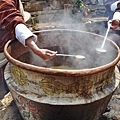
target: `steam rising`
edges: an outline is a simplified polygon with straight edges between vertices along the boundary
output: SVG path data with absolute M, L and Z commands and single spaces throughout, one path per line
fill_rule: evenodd
M 117 49 L 115 47 L 111 42 L 107 41 L 106 40 L 105 46 L 104 46 L 107 51 L 106 53 L 98 53 L 95 49 L 101 47 L 101 45 L 103 41 L 106 30 L 104 27 L 100 30 L 99 29 L 101 26 L 96 29 L 103 32 L 102 33 L 103 37 L 84 32 L 79 32 L 82 31 L 90 31 L 86 28 L 90 27 L 94 27 L 95 26 L 85 24 L 82 19 L 83 15 L 82 14 L 78 12 L 75 14 L 72 13 L 72 7 L 69 7 L 61 10 L 56 1 L 54 0 L 54 4 L 50 6 L 45 8 L 41 14 L 39 16 L 39 20 L 41 28 L 42 29 L 54 28 L 53 30 L 49 31 L 45 31 L 39 34 L 42 35 L 42 43 L 40 38 L 39 40 L 38 38 L 38 44 L 40 48 L 45 48 L 57 51 L 61 54 L 70 54 L 81 55 L 85 56 L 85 60 L 77 60 L 74 58 L 66 57 L 62 57 L 62 58 L 58 56 L 54 58 L 55 59 L 49 61 L 45 61 L 40 58 L 31 52 L 31 64 L 37 65 L 38 66 L 49 67 L 53 68 L 53 66 L 62 66 L 66 69 L 65 65 L 66 67 L 67 65 L 69 69 L 81 69 L 92 68 L 107 64 L 115 59 L 118 53 Z M 58 29 L 59 30 L 54 30 L 54 29 Z M 99 26 L 98 23 L 97 26 Z M 111 38 L 112 40 L 112 35 Z

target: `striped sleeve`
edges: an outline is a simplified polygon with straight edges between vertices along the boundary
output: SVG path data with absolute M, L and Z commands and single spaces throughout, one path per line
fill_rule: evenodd
M 25 24 L 24 18 L 23 17 L 19 10 L 19 4 L 18 2 L 20 1 L 16 0 L 0 0 L 0 38 L 1 36 L 0 41 L 0 51 L 3 51 L 5 43 L 9 40 L 11 39 L 11 40 L 15 39 L 15 27 L 18 26 L 16 25 L 20 23 Z
M 0 27 L 3 29 L 8 30 L 12 30 L 13 31 L 15 26 L 19 23 L 24 23 L 25 24 L 23 17 L 20 12 L 18 8 L 17 10 L 18 6 L 18 5 L 17 1 L 19 0 L 0 0 Z

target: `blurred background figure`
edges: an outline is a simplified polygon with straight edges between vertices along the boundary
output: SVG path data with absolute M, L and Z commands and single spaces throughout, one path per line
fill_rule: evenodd
M 113 6 L 112 5 L 114 4 L 112 3 L 116 3 L 115 2 L 120 0 L 106 0 L 105 3 L 105 11 L 104 16 L 109 18 L 108 19 L 108 20 L 112 19 L 114 11 L 115 11 Z M 105 28 L 109 27 L 107 25 L 107 21 L 105 21 Z M 111 10 L 111 5 L 112 7 L 112 8 Z

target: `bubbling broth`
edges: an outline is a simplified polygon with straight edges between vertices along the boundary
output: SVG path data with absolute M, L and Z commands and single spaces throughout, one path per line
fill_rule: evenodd
M 75 65 L 70 63 L 70 61 L 71 59 L 66 58 L 68 57 L 56 57 L 49 61 L 45 61 L 40 58 L 31 52 L 30 51 L 23 54 L 19 57 L 17 59 L 22 62 L 29 64 L 35 65 L 36 66 L 49 68 L 56 69 L 81 69 L 77 67 L 75 67 Z M 80 62 L 79 60 L 77 64 L 80 64 Z M 77 61 L 77 58 L 74 59 Z
M 110 60 L 109 61 L 105 61 L 105 59 L 104 59 L 107 53 L 103 54 L 97 53 L 96 57 L 88 58 L 91 57 L 86 55 L 86 58 L 81 60 L 81 59 L 74 58 L 68 57 L 64 57 L 66 56 L 62 57 L 56 56 L 56 57 L 49 61 L 45 61 L 40 58 L 30 51 L 28 52 L 27 52 L 18 57 L 18 60 L 25 63 L 34 65 L 36 66 L 49 68 L 56 69 L 66 69 L 70 70 L 70 69 L 72 70 L 87 69 L 98 67 L 106 64 L 109 62 L 110 62 L 114 59 L 110 57 Z

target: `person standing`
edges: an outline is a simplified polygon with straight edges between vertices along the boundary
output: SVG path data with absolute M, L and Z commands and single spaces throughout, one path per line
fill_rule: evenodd
M 37 36 L 30 31 L 27 27 L 25 21 L 25 12 L 23 8 L 22 4 L 20 0 L 0 0 L 0 38 L 1 36 L 0 41 L 0 97 L 2 97 L 10 90 L 7 87 L 6 83 L 4 79 L 4 71 L 7 61 L 7 60 L 4 55 L 3 50 L 4 50 L 4 46 L 8 40 L 13 40 L 17 38 L 17 40 L 21 43 L 26 47 L 29 47 L 33 52 L 44 60 L 49 60 L 55 57 L 57 52 L 56 51 L 52 51 L 47 49 L 41 49 L 36 45 L 37 37 Z M 3 92 L 3 96 L 2 94 Z
M 106 0 L 106 2 L 104 4 L 105 8 L 104 17 L 108 17 L 108 20 L 112 19 L 113 17 L 114 10 L 112 8 L 111 10 L 111 5 L 117 1 L 119 0 Z M 105 28 L 109 27 L 108 26 L 107 22 L 108 23 L 109 22 L 105 21 L 104 20 Z
M 111 11 L 114 11 L 112 19 L 111 18 L 108 22 L 108 24 L 111 24 L 111 29 L 116 30 L 120 25 L 120 0 L 119 0 L 115 2 L 111 5 Z
M 111 19 L 108 21 L 108 24 L 110 24 L 110 27 L 112 30 L 115 31 L 115 36 L 114 37 L 117 40 L 115 41 L 116 43 L 120 47 L 120 42 L 119 42 L 120 41 L 119 35 L 120 35 L 120 29 L 119 29 L 120 28 L 120 0 L 117 1 L 115 2 L 111 6 L 111 10 L 114 11 L 112 19 Z M 120 72 L 120 62 L 117 64 L 117 67 L 118 67 L 119 71 Z M 117 34 L 118 36 L 116 36 Z M 117 37 L 117 39 L 115 37 Z M 113 37 L 113 36 L 112 36 Z

